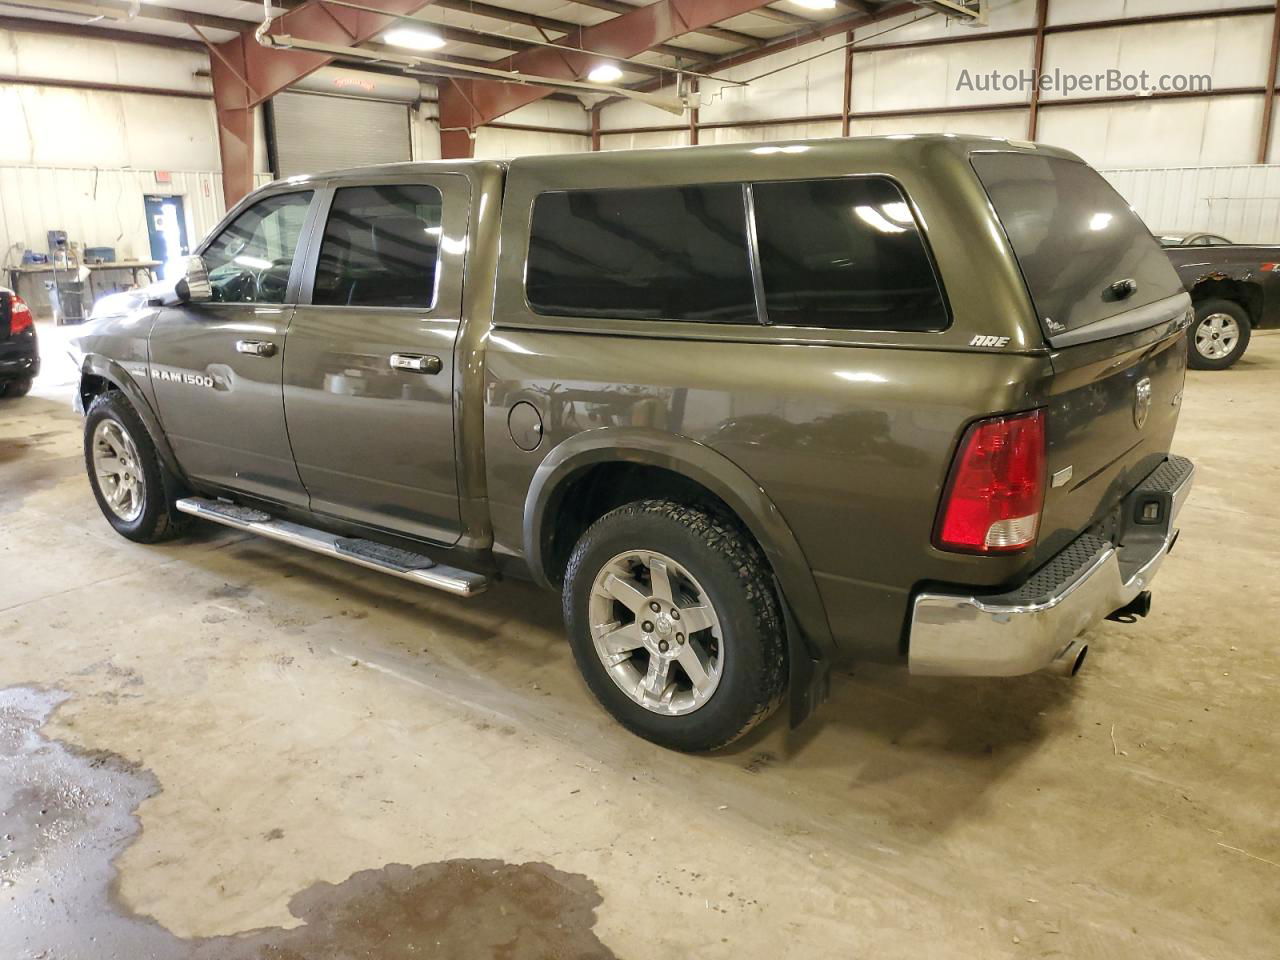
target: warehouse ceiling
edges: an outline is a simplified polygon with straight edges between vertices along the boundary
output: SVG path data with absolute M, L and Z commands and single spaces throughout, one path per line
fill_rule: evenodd
M 578 33 L 658 0 L 438 0 L 396 23 L 400 33 L 389 30 L 363 46 L 408 52 L 429 50 L 430 57 L 470 65 L 488 65 L 505 70 L 512 56 L 552 44 L 578 48 Z M 697 29 L 672 36 L 627 59 L 612 61 L 621 72 L 612 82 L 624 86 L 649 85 L 674 78 L 676 72 L 702 72 L 744 55 L 764 52 L 835 28 L 890 6 L 890 0 L 780 0 Z M 164 0 L 158 3 L 123 0 L 10 0 L 0 3 L 0 17 L 84 26 L 87 31 L 122 31 L 193 41 L 223 42 L 263 21 L 264 6 L 244 0 Z M 275 17 L 303 4 L 305 0 L 284 0 L 269 8 Z M 352 5 L 346 0 L 313 0 L 337 10 Z M 705 0 L 685 0 L 689 9 L 697 8 Z M 361 0 L 374 7 L 378 0 Z M 398 39 L 409 46 L 390 43 Z

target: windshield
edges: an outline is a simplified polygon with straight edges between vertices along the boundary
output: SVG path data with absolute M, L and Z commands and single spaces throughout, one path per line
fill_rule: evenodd
M 1115 315 L 1172 296 L 1183 289 L 1159 243 L 1125 201 L 1097 172 L 1082 162 L 1061 158 L 1011 152 L 974 154 L 971 159 L 1013 248 L 1046 336 L 1072 331 Z M 1125 280 L 1133 280 L 1132 293 L 1117 293 L 1111 286 Z

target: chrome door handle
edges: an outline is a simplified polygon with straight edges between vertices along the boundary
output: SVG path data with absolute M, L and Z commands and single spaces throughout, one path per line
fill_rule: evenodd
M 247 340 L 238 340 L 235 345 L 236 351 L 243 354 L 262 357 L 272 357 L 276 352 L 276 345 L 270 341 Z
M 390 357 L 390 365 L 393 369 L 410 372 L 432 375 L 440 372 L 442 368 L 442 362 L 438 356 L 428 355 L 393 353 Z

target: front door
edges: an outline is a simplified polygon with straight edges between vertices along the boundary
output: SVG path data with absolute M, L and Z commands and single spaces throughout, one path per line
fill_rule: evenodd
M 144 200 L 151 253 L 152 259 L 162 264 L 161 273 L 167 279 L 176 279 L 172 274 L 175 269 L 181 275 L 183 260 L 189 253 L 183 197 L 177 196 L 155 196 L 147 195 Z
M 468 179 L 460 175 L 380 177 L 337 185 L 327 197 L 323 233 L 310 252 L 300 303 L 292 320 L 284 366 L 284 406 L 294 457 L 313 510 L 398 533 L 443 543 L 455 543 L 460 533 L 453 416 L 454 344 L 459 327 L 470 200 Z
M 293 260 L 309 214 L 314 190 L 272 194 L 245 209 L 202 250 L 213 290 L 213 301 L 164 309 L 154 325 L 150 340 L 151 378 L 163 425 L 180 465 L 190 477 L 282 503 L 306 506 L 306 497 L 293 463 L 285 424 L 282 391 L 282 371 L 286 334 L 296 301 L 299 276 L 294 276 Z

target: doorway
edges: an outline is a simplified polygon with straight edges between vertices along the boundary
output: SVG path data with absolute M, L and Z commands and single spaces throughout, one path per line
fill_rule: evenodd
M 146 216 L 152 259 L 161 263 L 161 275 L 166 279 L 181 276 L 185 269 L 184 259 L 189 253 L 184 205 L 182 196 L 149 196 L 144 196 Z

